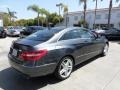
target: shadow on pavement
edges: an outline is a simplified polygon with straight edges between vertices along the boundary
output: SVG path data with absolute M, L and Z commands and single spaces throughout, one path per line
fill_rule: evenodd
M 75 70 L 79 69 L 84 66 L 96 60 L 96 59 L 102 57 L 99 55 L 97 56 L 96 56 L 86 61 L 75 66 L 73 71 L 77 71 Z
M 49 75 L 50 76 L 45 76 L 37 78 L 33 78 L 29 79 L 26 78 L 18 72 L 11 68 L 6 68 L 8 69 L 4 69 L 4 70 L 0 72 L 0 88 L 4 89 L 5 90 L 36 90 L 46 86 L 49 84 L 52 84 L 60 82 L 55 78 L 53 77 L 55 76 Z
M 55 84 L 60 82 L 60 80 L 58 80 L 53 76 L 55 75 L 50 75 L 41 77 L 28 79 L 23 76 L 22 74 L 11 68 L 9 68 L 2 70 L 0 73 L 0 88 L 7 90 L 36 90 L 46 86 L 50 84 Z M 89 63 L 90 63 L 98 58 L 100 56 L 97 56 L 89 60 L 87 60 L 87 61 L 76 66 L 75 67 L 73 71 L 74 71 L 88 64 Z

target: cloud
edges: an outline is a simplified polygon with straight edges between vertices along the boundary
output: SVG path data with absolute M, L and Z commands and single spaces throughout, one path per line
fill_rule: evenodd
M 8 7 L 11 8 L 7 5 L 0 5 L 0 12 L 6 12 Z
M 7 5 L 0 5 L 0 8 L 6 8 L 10 6 Z

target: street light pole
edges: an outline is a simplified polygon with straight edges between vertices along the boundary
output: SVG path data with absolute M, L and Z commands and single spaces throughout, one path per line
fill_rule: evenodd
M 58 3 L 60 4 L 56 4 L 56 8 L 57 6 L 59 9 L 59 17 L 60 15 L 60 11 L 62 4 L 63 3 Z M 59 20 L 59 25 L 60 23 L 60 18 Z

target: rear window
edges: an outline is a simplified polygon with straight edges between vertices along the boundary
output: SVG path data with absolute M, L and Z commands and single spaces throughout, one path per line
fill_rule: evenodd
M 3 31 L 3 27 L 0 27 L 0 31 Z
M 14 27 L 8 27 L 8 29 L 22 29 L 22 27 L 16 26 Z
M 23 29 L 20 27 L 14 27 L 14 29 Z
M 27 37 L 26 38 L 26 39 L 38 41 L 46 41 L 53 37 L 57 32 L 60 32 L 57 30 L 42 30 L 44 31 L 39 31 Z
M 43 27 L 26 27 L 26 30 L 30 30 L 28 31 L 35 30 L 43 30 Z
M 8 29 L 13 29 L 13 27 L 8 27 Z

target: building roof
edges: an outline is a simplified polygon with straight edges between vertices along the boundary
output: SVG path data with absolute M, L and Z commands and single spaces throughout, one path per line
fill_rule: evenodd
M 82 11 L 77 11 L 73 12 L 69 12 L 68 14 L 70 15 L 75 14 L 79 14 L 84 12 Z M 108 11 L 109 8 L 100 8 L 102 9 L 97 9 L 97 12 Z M 112 10 L 120 10 L 120 7 L 113 7 Z M 91 10 L 87 10 L 86 13 L 92 12 L 96 11 L 93 9 L 89 9 Z

